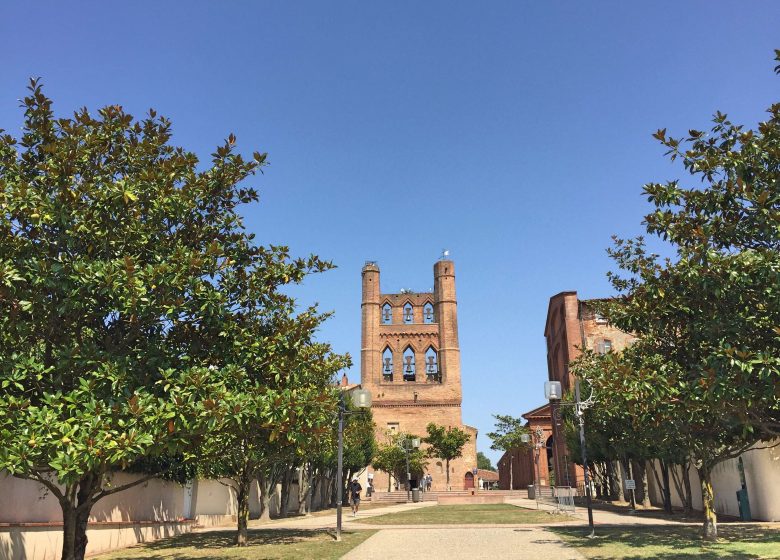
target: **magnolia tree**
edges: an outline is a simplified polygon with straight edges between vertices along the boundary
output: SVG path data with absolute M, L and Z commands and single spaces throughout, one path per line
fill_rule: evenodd
M 727 459 L 734 458 L 780 433 L 780 401 L 777 390 L 780 380 L 780 107 L 777 103 L 768 109 L 768 118 L 753 130 L 732 123 L 723 113 L 716 113 L 710 132 L 691 130 L 682 138 L 668 136 L 665 128 L 654 135 L 673 161 L 680 161 L 696 183 L 685 187 L 680 180 L 645 185 L 644 191 L 653 208 L 645 218 L 647 232 L 671 244 L 675 257 L 663 260 L 647 251 L 644 239 L 618 240 L 610 252 L 621 272 L 610 276 L 622 297 L 601 306 L 613 325 L 639 336 L 627 371 L 612 367 L 591 380 L 595 388 L 612 398 L 619 394 L 632 414 L 640 420 L 672 428 L 697 469 L 701 483 L 705 516 L 703 532 L 706 539 L 718 538 L 712 481 L 713 468 Z
M 24 118 L 21 138 L 0 135 L 0 440 L 0 470 L 43 484 L 60 503 L 63 519 L 63 560 L 83 559 L 87 544 L 86 527 L 92 506 L 102 498 L 144 481 L 143 477 L 120 483 L 112 474 L 140 460 L 154 464 L 154 457 L 178 457 L 186 461 L 196 443 L 227 415 L 219 395 L 236 393 L 240 370 L 214 359 L 209 347 L 233 314 L 237 290 L 225 290 L 222 281 L 229 269 L 231 281 L 254 286 L 255 301 L 271 299 L 277 288 L 322 267 L 318 260 L 290 260 L 284 248 L 258 248 L 244 231 L 237 206 L 257 200 L 256 192 L 240 183 L 264 166 L 265 154 L 256 153 L 248 162 L 235 152 L 233 135 L 217 149 L 206 166 L 193 154 L 170 144 L 171 123 L 153 113 L 138 121 L 117 106 L 105 107 L 93 115 L 83 108 L 69 118 L 58 118 L 35 80 L 23 102 Z
M 207 477 L 227 479 L 236 494 L 238 503 L 236 545 L 246 546 L 250 487 L 254 480 L 260 480 L 264 518 L 269 516 L 271 490 L 277 484 L 287 468 L 302 453 L 330 431 L 336 411 L 337 391 L 332 382 L 335 372 L 349 365 L 349 357 L 332 353 L 329 345 L 313 341 L 315 331 L 325 317 L 312 308 L 296 316 L 292 315 L 293 301 L 282 295 L 286 303 L 277 303 L 273 313 L 257 309 L 255 317 L 245 315 L 228 326 L 223 338 L 230 343 L 218 355 L 224 362 L 223 367 L 235 373 L 235 377 L 226 383 L 227 387 L 218 397 L 227 414 L 216 430 L 202 445 L 199 455 L 200 473 Z

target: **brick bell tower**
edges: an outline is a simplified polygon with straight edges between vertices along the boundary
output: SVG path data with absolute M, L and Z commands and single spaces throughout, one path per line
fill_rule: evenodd
M 362 271 L 362 316 L 361 385 L 373 394 L 373 412 L 378 443 L 386 442 L 390 433 L 399 431 L 425 437 L 427 424 L 431 422 L 446 426 L 457 426 L 473 436 L 463 449 L 463 457 L 450 462 L 450 485 L 453 491 L 472 487 L 475 482 L 471 470 L 476 467 L 476 429 L 462 424 L 461 413 L 462 396 L 454 261 L 441 259 L 433 266 L 434 292 L 404 292 L 384 295 L 380 289 L 380 268 L 375 262 L 367 262 Z M 427 471 L 433 478 L 433 490 L 446 490 L 446 476 L 444 462 L 436 458 L 428 460 Z M 374 489 L 379 492 L 386 491 L 398 481 L 391 481 L 387 473 L 377 471 L 374 475 Z M 412 487 L 418 483 L 413 477 Z

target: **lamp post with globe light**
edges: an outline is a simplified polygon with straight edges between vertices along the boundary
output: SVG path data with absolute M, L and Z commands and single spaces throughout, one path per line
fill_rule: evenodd
M 421 439 L 418 437 L 410 437 L 406 436 L 398 443 L 405 452 L 406 464 L 406 472 L 407 478 L 406 482 L 407 492 L 407 502 L 411 502 L 411 479 L 409 455 L 411 451 L 420 447 L 421 443 Z
M 534 487 L 534 495 L 537 502 L 537 508 L 539 508 L 539 499 L 541 483 L 540 470 L 540 456 L 544 431 L 540 425 L 532 432 L 534 441 L 533 451 L 536 468 L 536 477 Z M 532 435 L 526 433 L 521 435 L 521 441 L 524 443 L 530 443 Z
M 593 393 L 585 401 L 581 401 L 580 394 L 580 382 L 578 378 L 575 382 L 575 403 L 561 403 L 562 391 L 560 381 L 549 381 L 545 382 L 545 396 L 551 403 L 555 402 L 560 406 L 574 406 L 579 426 L 580 444 L 583 462 L 584 479 L 589 526 L 591 531 L 589 537 L 595 537 L 595 531 L 593 518 L 591 494 L 584 427 L 584 411 L 594 404 Z
M 360 413 L 371 406 L 371 392 L 361 389 L 353 389 L 350 394 L 353 405 L 357 410 L 352 411 L 347 409 L 343 391 L 339 394 L 338 415 L 338 439 L 336 483 L 337 489 L 336 541 L 341 541 L 342 522 L 343 480 L 343 439 L 344 417 L 348 415 Z

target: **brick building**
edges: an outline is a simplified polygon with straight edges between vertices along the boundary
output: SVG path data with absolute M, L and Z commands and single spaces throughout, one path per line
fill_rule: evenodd
M 576 291 L 558 293 L 550 298 L 544 332 L 547 350 L 548 380 L 560 381 L 564 394 L 574 390 L 574 378 L 569 369 L 569 364 L 581 354 L 581 348 L 586 348 L 602 353 L 622 350 L 633 341 L 634 337 L 610 325 L 594 311 L 592 304 L 593 300 L 579 300 Z M 539 476 L 542 485 L 551 484 L 551 478 L 559 486 L 582 486 L 585 477 L 581 467 L 573 463 L 566 445 L 562 420 L 558 411 L 548 403 L 522 415 L 527 421 L 526 425 L 533 433 L 537 427 L 542 429 L 543 445 L 538 454 L 539 463 L 537 476 L 534 455 L 527 450 L 512 450 L 505 453 L 499 461 L 500 487 L 509 489 L 509 467 L 513 467 L 513 488 L 518 489 L 530 484 Z M 542 394 L 541 384 L 536 390 Z
M 569 370 L 569 364 L 579 356 L 582 348 L 590 349 L 600 353 L 606 353 L 611 350 L 620 351 L 633 342 L 634 337 L 608 324 L 606 320 L 595 312 L 591 303 L 597 300 L 579 300 L 576 290 L 560 293 L 550 298 L 544 333 L 547 348 L 548 380 L 560 382 L 564 394 L 574 390 L 574 377 Z M 562 421 L 554 408 L 551 410 L 552 426 L 552 468 L 562 476 L 556 476 L 556 485 L 581 486 L 584 481 L 584 474 L 581 467 L 573 463 L 566 445 Z M 589 395 L 582 395 L 584 400 Z
M 471 435 L 471 439 L 465 446 L 462 457 L 450 463 L 450 483 L 452 490 L 474 487 L 473 469 L 477 467 L 476 452 L 477 429 L 462 424 L 461 413 L 462 397 L 454 262 L 440 259 L 434 266 L 434 292 L 383 294 L 380 289 L 380 271 L 377 263 L 369 262 L 362 269 L 362 317 L 361 386 L 373 394 L 372 409 L 379 443 L 386 441 L 389 432 L 402 432 L 424 437 L 428 423 L 459 427 Z M 438 459 L 429 459 L 426 470 L 433 476 L 433 490 L 446 490 L 445 463 Z M 372 482 L 376 491 L 386 491 L 390 482 L 388 474 L 377 470 Z
M 521 416 L 527 421 L 525 425 L 532 434 L 532 445 L 531 449 L 523 448 L 513 449 L 504 453 L 498 462 L 499 484 L 499 489 L 524 489 L 533 484 L 538 477 L 543 486 L 551 485 L 549 478 L 553 463 L 553 443 L 550 404 L 548 403 L 526 413 Z

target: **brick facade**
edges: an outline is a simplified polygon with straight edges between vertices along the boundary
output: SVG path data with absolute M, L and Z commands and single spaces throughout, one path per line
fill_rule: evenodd
M 376 263 L 368 262 L 362 269 L 362 315 L 361 386 L 373 394 L 372 408 L 378 442 L 386 442 L 388 431 L 395 430 L 424 437 L 428 423 L 460 427 L 472 436 L 464 448 L 463 457 L 450 463 L 450 487 L 461 490 L 467 483 L 467 475 L 477 466 L 476 453 L 477 429 L 462 424 L 461 413 L 462 397 L 454 263 L 449 260 L 440 260 L 434 264 L 434 292 L 428 293 L 382 294 L 380 288 L 380 270 Z M 443 460 L 429 459 L 426 470 L 433 476 L 433 490 L 446 490 L 446 477 Z M 377 471 L 374 475 L 375 491 L 386 491 L 390 482 L 388 473 Z
M 620 351 L 634 341 L 634 337 L 610 325 L 596 314 L 589 300 L 579 300 L 576 291 L 559 293 L 550 299 L 544 333 L 547 349 L 548 379 L 561 382 L 564 394 L 574 390 L 574 377 L 569 370 L 569 363 L 580 355 L 582 347 L 599 352 Z M 584 474 L 581 468 L 572 462 L 565 442 L 562 422 L 553 409 L 551 417 L 556 420 L 552 423 L 553 449 L 552 468 L 563 476 L 557 477 L 556 484 L 561 485 L 579 486 L 583 484 Z M 584 400 L 589 395 L 582 395 Z

